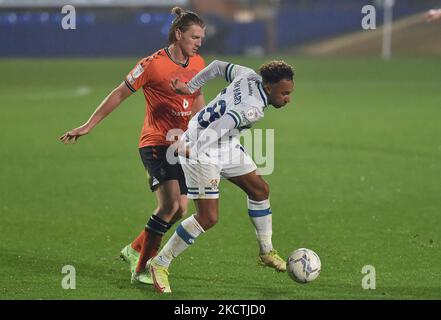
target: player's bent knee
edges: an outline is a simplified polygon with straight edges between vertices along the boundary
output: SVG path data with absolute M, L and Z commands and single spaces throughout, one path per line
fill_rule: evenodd
M 159 215 L 168 216 L 172 217 L 173 216 L 178 212 L 180 208 L 180 204 L 179 201 L 171 201 L 160 205 L 158 208 L 158 213 Z
M 257 201 L 261 201 L 265 200 L 269 198 L 270 189 L 268 184 L 265 182 L 261 183 L 263 184 L 258 184 L 260 185 L 256 188 L 255 188 L 248 193 L 248 197 L 252 200 Z

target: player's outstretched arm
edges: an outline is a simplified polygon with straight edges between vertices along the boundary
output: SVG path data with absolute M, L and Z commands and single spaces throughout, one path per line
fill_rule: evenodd
M 101 103 L 91 116 L 87 122 L 81 126 L 68 131 L 59 138 L 62 142 L 66 144 L 71 143 L 75 143 L 78 139 L 80 137 L 87 134 L 103 119 L 121 104 L 132 92 L 123 81 L 119 86 L 112 91 Z
M 439 19 L 441 19 L 441 9 L 434 9 L 427 11 L 425 14 L 425 18 L 427 22 L 430 22 Z
M 225 73 L 227 67 L 229 63 L 217 60 L 215 60 L 211 63 L 192 78 L 192 80 L 188 82 L 188 84 L 185 83 L 176 78 L 171 80 L 170 86 L 176 93 L 185 95 L 188 94 L 192 94 L 201 88 L 204 84 L 213 79 L 217 77 L 222 77 Z
M 200 89 L 204 85 L 209 81 L 215 78 L 220 77 L 225 77 L 226 72 L 227 68 L 230 64 L 227 62 L 215 60 L 193 77 L 191 81 L 188 82 L 187 86 L 190 92 L 193 93 Z
M 172 79 L 170 86 L 176 92 L 182 94 L 192 94 L 198 90 L 209 81 L 217 77 L 221 77 L 226 79 L 227 81 L 231 83 L 235 77 L 241 74 L 252 73 L 256 73 L 252 69 L 242 66 L 232 64 L 224 61 L 215 60 L 197 74 L 185 85 L 180 81 L 176 79 Z

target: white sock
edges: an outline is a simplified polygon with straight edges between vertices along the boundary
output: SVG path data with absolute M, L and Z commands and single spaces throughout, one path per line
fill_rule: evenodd
M 160 265 L 168 268 L 172 260 L 182 253 L 186 249 L 191 245 L 198 236 L 204 232 L 203 228 L 200 225 L 192 214 L 190 217 L 182 221 L 180 225 L 177 227 L 175 232 L 167 242 L 155 258 L 155 262 Z
M 268 253 L 273 250 L 272 239 L 272 212 L 270 208 L 270 204 L 269 199 L 261 201 L 255 201 L 248 198 L 248 213 L 253 224 L 255 228 L 257 238 L 260 249 L 260 254 L 264 254 Z

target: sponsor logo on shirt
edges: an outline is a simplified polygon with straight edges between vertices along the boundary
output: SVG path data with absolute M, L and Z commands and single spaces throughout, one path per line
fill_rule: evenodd
M 132 74 L 134 79 L 136 79 L 140 76 L 141 76 L 144 71 L 144 70 L 141 64 L 139 64 L 134 70 Z
M 171 111 L 172 115 L 182 117 L 189 116 L 191 115 L 191 111 L 185 111 L 187 112 L 182 111 L 178 112 L 174 110 Z
M 183 108 L 186 109 L 189 107 L 189 103 L 188 100 L 184 99 L 183 100 Z
M 251 96 L 254 94 L 253 91 L 253 84 L 255 83 L 254 79 L 250 78 L 247 79 L 248 88 L 249 92 L 248 95 Z

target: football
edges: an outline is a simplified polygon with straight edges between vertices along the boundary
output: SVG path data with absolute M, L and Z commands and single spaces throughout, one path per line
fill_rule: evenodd
M 321 262 L 319 256 L 313 251 L 309 249 L 305 248 L 300 248 L 291 253 L 287 261 L 287 270 L 290 277 L 297 282 L 302 283 L 307 283 L 312 281 L 316 279 L 319 275 L 321 271 Z

